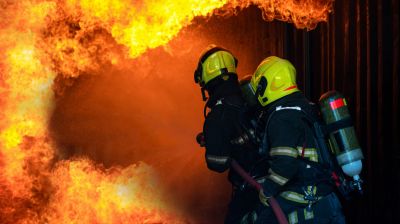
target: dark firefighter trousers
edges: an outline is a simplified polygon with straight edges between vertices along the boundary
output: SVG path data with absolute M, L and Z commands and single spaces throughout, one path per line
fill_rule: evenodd
M 250 188 L 246 188 L 243 190 L 239 190 L 238 188 L 234 187 L 232 194 L 232 198 L 230 202 L 228 207 L 228 211 L 224 223 L 227 224 L 235 224 L 248 223 L 243 219 L 251 219 L 250 214 L 251 216 L 258 206 L 260 206 L 258 194 L 256 190 Z M 249 218 L 243 218 L 247 216 Z

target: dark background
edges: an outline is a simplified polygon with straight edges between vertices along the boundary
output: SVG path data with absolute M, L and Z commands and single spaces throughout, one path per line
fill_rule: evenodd
M 353 202 L 345 203 L 346 213 L 349 223 L 399 223 L 400 195 L 400 156 L 399 89 L 400 85 L 399 60 L 399 1 L 395 0 L 379 1 L 374 0 L 364 1 L 360 0 L 350 1 L 338 1 L 334 4 L 334 12 L 330 17 L 328 23 L 321 24 L 314 30 L 307 33 L 303 31 L 295 30 L 288 26 L 286 36 L 285 55 L 296 64 L 302 82 L 306 95 L 315 101 L 324 92 L 330 89 L 335 89 L 343 93 L 348 98 L 350 111 L 355 122 L 355 126 L 365 158 L 363 172 L 365 195 Z
M 239 60 L 238 72 L 240 77 L 251 74 L 265 57 L 275 55 L 289 59 L 297 69 L 299 86 L 309 98 L 316 102 L 321 94 L 329 90 L 335 89 L 345 94 L 365 158 L 363 173 L 365 195 L 350 202 L 344 202 L 348 223 L 400 223 L 398 212 L 400 207 L 400 168 L 399 78 L 399 0 L 378 1 L 374 0 L 335 0 L 334 9 L 327 23 L 321 23 L 312 31 L 298 30 L 291 24 L 277 21 L 269 22 L 262 20 L 261 11 L 255 6 L 245 9 L 234 16 L 198 18 L 166 46 L 151 50 L 137 59 L 125 61 L 129 66 L 115 67 L 105 66 L 95 75 L 83 75 L 73 80 L 57 79 L 54 89 L 63 88 L 62 94 L 58 95 L 54 112 L 51 118 L 50 130 L 58 146 L 61 159 L 84 155 L 108 167 L 115 165 L 125 166 L 142 160 L 156 169 L 172 203 L 177 205 L 179 210 L 194 223 L 222 223 L 231 189 L 223 175 L 207 170 L 204 159 L 204 152 L 195 143 L 195 136 L 202 129 L 203 109 L 199 87 L 193 83 L 193 73 L 202 50 L 211 42 L 233 51 Z

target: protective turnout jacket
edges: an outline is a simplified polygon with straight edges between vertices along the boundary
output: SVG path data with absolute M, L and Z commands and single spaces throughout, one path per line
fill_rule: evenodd
M 264 130 L 262 148 L 268 156 L 270 168 L 267 175 L 262 184 L 267 195 L 279 195 L 285 199 L 296 204 L 306 204 L 310 202 L 305 200 L 304 196 L 311 193 L 318 197 L 322 197 L 333 191 L 333 188 L 325 176 L 312 165 L 321 163 L 320 153 L 314 138 L 313 131 L 307 119 L 307 116 L 317 117 L 318 116 L 313 104 L 306 99 L 301 92 L 297 92 L 284 97 L 265 108 L 261 126 Z
M 207 165 L 209 169 L 218 172 L 223 172 L 229 168 L 230 164 L 230 159 L 235 159 L 247 172 L 257 160 L 257 147 L 253 144 L 249 142 L 244 144 L 234 144 L 232 141 L 242 135 L 244 132 L 243 126 L 246 121 L 245 113 L 243 111 L 244 105 L 244 101 L 237 83 L 227 82 L 222 84 L 212 92 L 210 100 L 207 102 L 207 106 L 212 110 L 206 115 L 203 131 L 205 140 L 205 146 L 206 150 L 205 157 Z M 229 180 L 235 185 L 243 183 L 242 178 L 230 170 L 229 176 Z

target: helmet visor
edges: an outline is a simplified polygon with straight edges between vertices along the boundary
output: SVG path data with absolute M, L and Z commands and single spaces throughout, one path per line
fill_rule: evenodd
M 245 100 L 248 105 L 248 106 L 253 107 L 257 106 L 258 102 L 255 93 L 250 84 L 250 82 L 246 82 L 246 83 L 241 84 L 240 89 L 241 87 L 242 94 Z

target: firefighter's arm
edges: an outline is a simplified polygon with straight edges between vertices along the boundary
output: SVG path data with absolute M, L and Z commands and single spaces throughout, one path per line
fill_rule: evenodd
M 230 167 L 230 152 L 229 150 L 231 146 L 229 141 L 226 137 L 226 135 L 224 127 L 225 127 L 221 120 L 214 119 L 210 119 L 205 121 L 204 128 L 203 127 L 204 132 L 205 148 L 206 148 L 205 157 L 206 162 L 209 169 L 217 172 L 223 172 Z
M 298 170 L 299 162 L 297 158 L 299 156 L 297 147 L 302 140 L 301 139 L 304 135 L 304 131 L 300 127 L 297 120 L 295 119 L 296 115 L 291 116 L 291 112 L 282 112 L 279 114 L 275 115 L 271 121 L 267 130 L 268 132 L 268 142 L 269 148 L 268 152 L 270 157 L 270 169 L 268 170 L 268 174 L 264 183 L 263 182 L 264 193 L 268 196 L 277 194 L 283 187 L 286 184 L 295 176 Z

